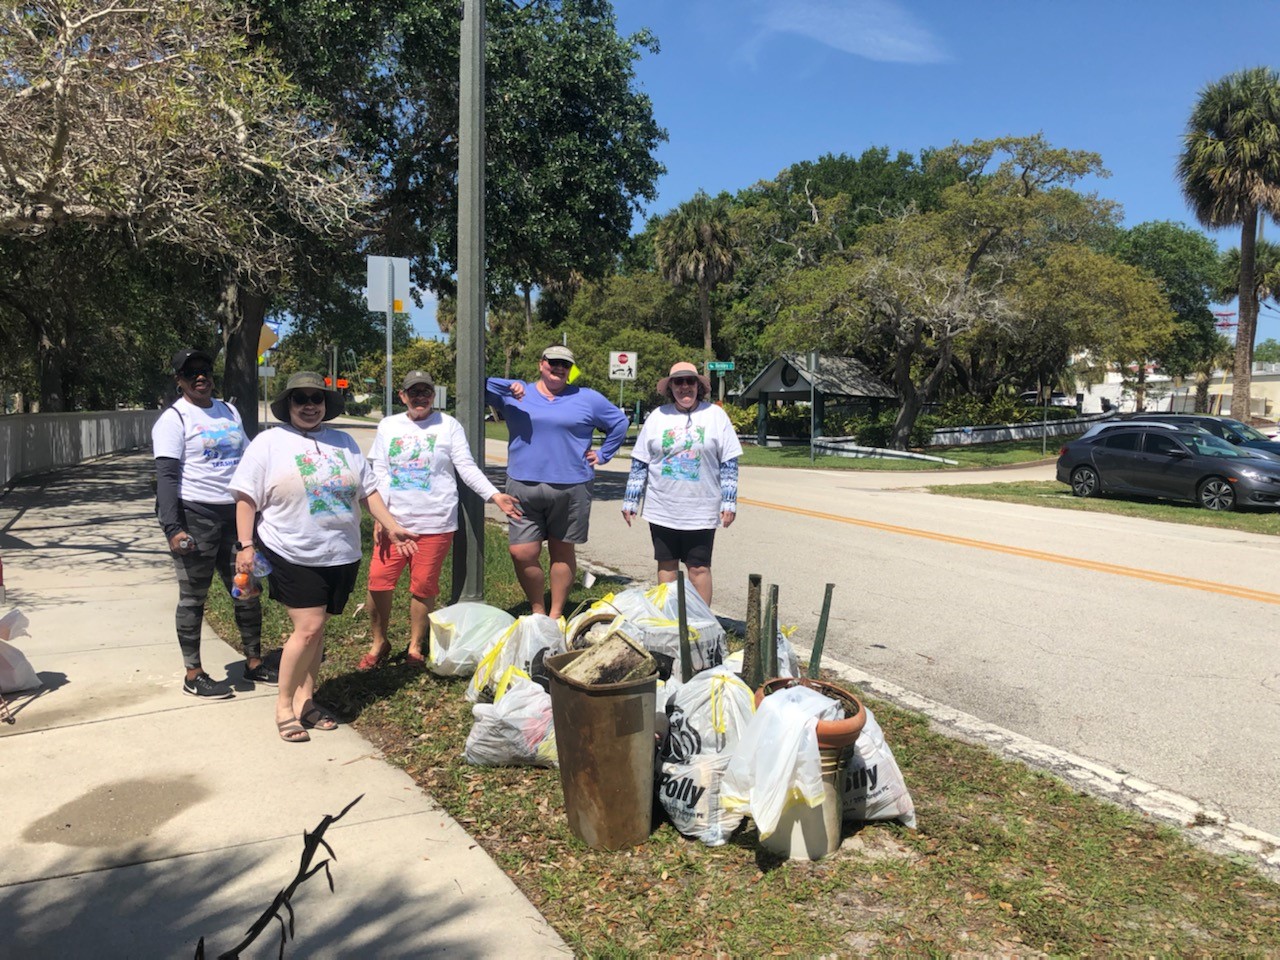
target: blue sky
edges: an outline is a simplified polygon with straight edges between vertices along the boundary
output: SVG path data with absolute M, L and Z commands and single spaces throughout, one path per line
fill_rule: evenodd
M 858 154 L 874 145 L 918 154 L 919 149 L 997 136 L 1042 133 L 1056 146 L 1098 152 L 1112 176 L 1083 185 L 1122 204 L 1126 226 L 1157 219 L 1196 224 L 1179 191 L 1173 169 L 1189 111 L 1201 87 L 1236 69 L 1277 63 L 1280 6 L 1271 0 L 1125 0 L 1056 2 L 998 0 L 614 0 L 620 32 L 649 28 L 662 48 L 637 63 L 638 80 L 670 138 L 658 151 L 667 170 L 646 213 L 663 213 L 700 189 L 735 191 L 772 176 L 792 163 L 830 153 Z M 1263 308 L 1257 339 L 1280 338 L 1280 312 Z M 1222 249 L 1238 245 L 1238 233 L 1211 234 Z M 435 330 L 428 309 L 417 324 L 425 334 Z M 1280 228 L 1268 223 L 1267 236 L 1280 238 Z

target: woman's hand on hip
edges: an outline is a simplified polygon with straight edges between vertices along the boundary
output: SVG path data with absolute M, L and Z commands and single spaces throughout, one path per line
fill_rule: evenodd
M 588 464 L 594 467 L 599 463 L 599 457 L 594 449 L 588 449 L 584 458 Z

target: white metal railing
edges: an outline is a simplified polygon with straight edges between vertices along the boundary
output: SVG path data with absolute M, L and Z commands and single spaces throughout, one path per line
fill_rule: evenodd
M 7 486 L 14 478 L 72 465 L 100 456 L 149 446 L 151 429 L 160 410 L 131 410 L 124 411 L 83 412 L 15 415 L 0 417 L 0 486 Z

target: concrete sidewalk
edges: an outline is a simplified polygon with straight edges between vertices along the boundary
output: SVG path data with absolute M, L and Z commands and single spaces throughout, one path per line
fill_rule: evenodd
M 15 487 L 0 500 L 0 539 L 10 606 L 29 615 L 31 637 L 17 641 L 45 683 L 40 694 L 11 697 L 17 723 L 0 725 L 0 772 L 5 810 L 0 826 L 0 953 L 7 956 L 191 957 L 202 935 L 210 958 L 233 946 L 296 871 L 304 833 L 363 793 L 361 802 L 328 831 L 336 893 L 330 893 L 322 874 L 306 882 L 294 897 L 297 935 L 288 957 L 563 956 L 572 953 L 518 889 L 452 818 L 351 728 L 315 733 L 307 745 L 284 744 L 273 732 L 273 689 L 239 682 L 234 701 L 201 702 L 181 694 L 182 666 L 173 626 L 177 584 L 154 516 L 149 455 L 138 454 L 94 462 Z M 240 676 L 242 656 L 207 630 L 202 652 L 210 674 Z M 273 924 L 244 956 L 276 957 L 280 927 Z

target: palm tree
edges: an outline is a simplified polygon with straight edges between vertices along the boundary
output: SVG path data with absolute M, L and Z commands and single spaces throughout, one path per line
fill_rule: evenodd
M 1225 336 L 1215 334 L 1214 345 L 1193 368 L 1195 387 L 1195 413 L 1209 413 L 1209 391 L 1214 371 L 1220 368 L 1224 369 L 1233 362 L 1234 354 L 1232 346 Z
M 731 278 L 739 262 L 738 235 L 730 215 L 729 198 L 725 194 L 712 198 L 700 190 L 694 197 L 683 203 L 663 219 L 656 229 L 654 240 L 656 265 L 663 278 L 674 285 L 696 284 L 703 329 L 705 359 L 713 358 L 710 293 L 721 283 Z
M 1252 356 L 1258 310 L 1255 279 L 1256 239 L 1260 211 L 1275 217 L 1280 211 L 1280 74 L 1268 68 L 1258 67 L 1231 74 L 1203 88 L 1191 113 L 1177 170 L 1185 196 L 1201 223 L 1211 228 L 1241 227 L 1238 323 L 1233 370 L 1232 416 L 1247 421 L 1249 414 Z

